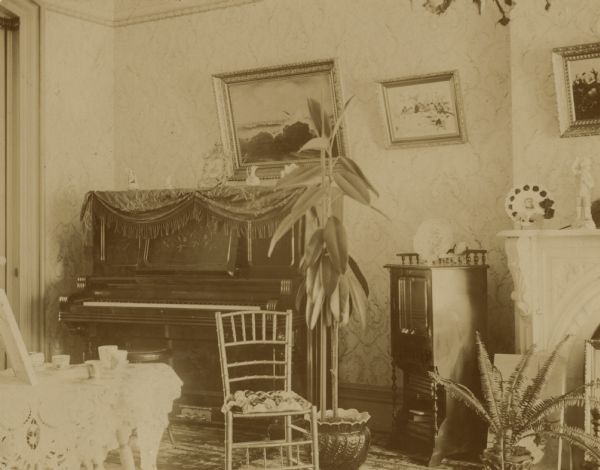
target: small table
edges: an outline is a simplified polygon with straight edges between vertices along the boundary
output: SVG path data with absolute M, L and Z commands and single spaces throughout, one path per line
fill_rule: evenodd
M 167 364 L 129 364 L 118 370 L 105 370 L 99 379 L 88 379 L 86 367 L 78 364 L 59 371 L 48 364 L 36 371 L 40 384 L 33 386 L 24 384 L 8 373 L 0 373 L 0 468 L 27 468 L 78 469 L 83 465 L 88 469 L 103 469 L 108 451 L 119 448 L 123 469 L 135 470 L 130 443 L 131 432 L 136 431 L 142 470 L 156 470 L 156 459 L 162 435 L 168 424 L 168 414 L 171 410 L 173 401 L 180 396 L 182 381 Z

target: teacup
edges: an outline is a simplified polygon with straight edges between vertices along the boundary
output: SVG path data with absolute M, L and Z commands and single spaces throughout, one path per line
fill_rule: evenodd
M 53 355 L 52 358 L 52 364 L 55 368 L 60 369 L 64 369 L 68 367 L 70 362 L 70 355 L 63 354 L 59 354 L 57 355 Z
M 112 353 L 118 350 L 118 345 L 103 345 L 98 347 L 98 351 L 99 359 L 101 362 L 102 367 L 107 368 L 105 369 L 111 368 L 112 360 Z
M 43 352 L 29 352 L 29 355 L 31 363 L 34 368 L 42 367 L 44 364 L 45 360 L 45 356 Z
M 96 379 L 100 378 L 101 374 L 102 365 L 100 360 L 89 360 L 85 361 L 86 369 L 87 367 L 88 378 L 92 379 Z
M 127 364 L 127 359 L 128 351 L 126 350 L 115 350 L 117 351 L 112 351 L 111 356 L 111 368 L 113 369 L 117 369 L 121 368 L 125 365 Z

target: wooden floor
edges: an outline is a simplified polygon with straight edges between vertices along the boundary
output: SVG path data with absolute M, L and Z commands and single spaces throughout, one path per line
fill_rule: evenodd
M 157 466 L 159 470 L 218 470 L 223 469 L 223 428 L 183 424 L 173 424 L 172 429 L 176 445 L 171 444 L 167 433 L 164 434 L 159 453 Z M 375 436 L 374 443 L 371 447 L 368 458 L 360 470 L 384 470 L 417 469 L 425 468 L 416 464 L 408 458 L 386 448 L 382 445 L 385 438 Z M 117 470 L 121 468 L 117 452 L 111 452 L 106 462 L 106 470 Z M 261 459 L 259 465 L 254 466 L 240 465 L 234 468 L 246 469 L 265 468 Z M 267 468 L 278 468 L 274 460 Z M 136 454 L 136 465 L 139 465 Z

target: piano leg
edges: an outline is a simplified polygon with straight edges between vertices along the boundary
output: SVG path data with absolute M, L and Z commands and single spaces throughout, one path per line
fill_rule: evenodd
M 171 354 L 169 354 L 168 363 L 171 368 L 173 367 L 173 341 L 170 334 L 170 326 L 168 325 L 164 325 L 164 329 L 163 330 L 164 334 L 164 338 L 166 342 L 167 346 L 171 352 Z

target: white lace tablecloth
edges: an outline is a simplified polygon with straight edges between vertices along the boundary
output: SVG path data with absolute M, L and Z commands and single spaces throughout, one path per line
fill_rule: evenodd
M 165 364 L 130 364 L 117 371 L 104 371 L 100 379 L 88 380 L 86 368 L 78 364 L 64 370 L 57 370 L 48 366 L 36 371 L 39 378 L 39 384 L 34 386 L 23 384 L 8 373 L 0 373 L 0 469 L 40 469 L 79 470 L 82 465 L 87 468 L 101 468 L 108 452 L 114 449 L 127 447 L 132 431 L 136 430 L 142 470 L 156 470 L 156 458 L 161 437 L 168 423 L 168 414 L 172 408 L 173 401 L 180 396 L 182 382 L 171 368 Z

